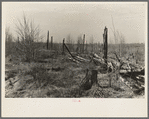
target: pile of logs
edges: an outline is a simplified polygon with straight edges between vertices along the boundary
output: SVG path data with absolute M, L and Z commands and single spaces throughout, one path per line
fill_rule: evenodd
M 69 57 L 69 61 L 70 60 L 74 62 L 79 63 L 83 65 L 84 63 L 88 64 L 92 62 L 93 64 L 94 62 L 95 66 L 105 67 L 104 66 L 106 65 L 112 74 L 113 73 L 118 73 L 118 75 L 127 75 L 137 82 L 144 82 L 144 77 L 143 79 L 142 76 L 143 74 L 144 76 L 144 69 L 143 69 L 139 71 L 137 72 L 139 73 L 135 73 L 136 71 L 131 69 L 133 68 L 138 70 L 138 67 L 136 69 L 136 66 L 131 64 L 131 63 L 123 61 L 120 59 L 118 59 L 118 61 L 113 60 L 109 61 L 107 61 L 107 64 L 105 63 L 103 58 L 99 57 L 98 55 L 94 53 L 91 57 L 90 55 L 91 59 L 90 60 L 88 59 L 83 58 L 79 56 Z M 84 78 L 84 82 L 82 86 L 84 87 L 84 84 L 86 88 L 85 89 L 91 88 L 92 84 L 90 79 L 89 76 L 91 76 L 92 74 L 93 73 L 88 74 L 90 73 L 87 73 L 88 77 L 87 75 L 85 79 Z M 144 83 L 143 84 L 141 83 L 138 89 L 142 89 L 144 87 Z M 125 63 L 126 67 L 122 67 Z M 141 67 L 139 68 L 140 70 L 141 68 Z M 91 71 L 93 70 L 89 71 L 91 72 Z M 132 75 L 129 75 L 130 74 Z

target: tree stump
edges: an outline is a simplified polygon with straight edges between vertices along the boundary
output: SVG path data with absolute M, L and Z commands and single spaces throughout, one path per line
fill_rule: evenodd
M 98 74 L 97 70 L 88 70 L 87 68 L 87 72 L 85 78 L 82 80 L 81 85 L 80 87 L 84 90 L 88 90 L 92 88 L 91 87 L 95 84 L 97 84 L 97 72 Z
M 92 70 L 91 81 L 92 85 L 95 84 L 97 84 L 97 72 L 98 74 L 97 70 Z

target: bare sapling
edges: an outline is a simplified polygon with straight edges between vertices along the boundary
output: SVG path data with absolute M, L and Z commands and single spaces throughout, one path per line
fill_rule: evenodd
M 35 25 L 33 21 L 30 21 L 24 14 L 22 22 L 19 18 L 18 21 L 16 24 L 16 31 L 18 35 L 19 39 L 19 42 L 17 46 L 16 47 L 16 51 L 19 52 L 20 55 L 23 59 L 24 57 L 26 61 L 29 62 L 33 60 L 34 60 L 35 57 L 34 57 L 36 49 L 38 49 L 38 45 L 37 47 L 36 42 L 42 39 L 44 37 L 41 34 L 40 30 L 39 25 Z

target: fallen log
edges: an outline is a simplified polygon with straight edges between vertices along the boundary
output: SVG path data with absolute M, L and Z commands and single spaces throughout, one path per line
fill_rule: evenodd
M 98 65 L 106 65 L 104 61 L 103 63 L 103 60 L 99 59 L 93 57 L 93 61 Z
M 68 52 L 71 56 L 73 59 L 74 57 L 69 50 L 70 49 L 66 46 L 65 42 L 63 45 L 64 45 Z
M 73 58 L 71 58 L 69 57 L 68 59 L 74 62 L 79 64 L 80 62 L 77 60 Z
M 109 69 L 110 68 L 111 68 L 112 72 L 114 68 L 111 62 L 108 61 L 107 64 L 105 63 L 105 59 L 104 59 L 100 57 L 95 53 L 93 55 L 93 59 L 96 64 L 100 65 L 107 65 Z
M 65 43 L 64 44 L 64 45 L 71 57 L 72 57 L 71 60 L 74 59 L 72 60 L 78 63 L 76 60 L 78 60 L 80 62 L 90 62 L 88 60 L 83 58 L 79 56 L 76 56 L 72 55 L 72 54 L 69 50 Z M 69 57 L 69 59 L 70 59 L 70 58 Z
M 104 59 L 99 56 L 95 53 L 94 52 L 93 57 L 103 60 L 101 61 L 104 61 Z
M 73 58 L 82 62 L 90 62 L 90 60 L 83 58 L 79 56 L 77 56 Z
M 51 61 L 51 59 L 37 59 L 36 62 L 43 63 L 50 63 Z
M 57 67 L 55 68 L 52 67 L 52 71 L 60 71 L 65 69 L 63 68 Z
M 132 91 L 135 92 L 133 93 L 139 95 L 143 93 L 144 93 L 145 88 L 143 87 L 137 90 Z
M 7 70 L 9 71 L 5 71 L 5 76 L 6 74 L 5 80 L 8 80 L 9 78 L 13 78 L 17 75 L 18 71 L 19 70 Z

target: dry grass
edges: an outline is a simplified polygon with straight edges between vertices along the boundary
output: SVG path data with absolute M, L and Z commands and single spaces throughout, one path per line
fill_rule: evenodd
M 8 74 L 15 73 L 14 77 L 9 77 L 10 80 L 11 78 L 12 82 L 16 82 L 11 86 L 8 79 L 6 82 L 6 97 L 9 98 L 23 97 L 24 98 L 37 98 L 68 97 L 70 98 L 75 97 L 88 97 L 109 98 L 132 98 L 136 97 L 130 88 L 124 85 L 122 82 L 115 80 L 113 76 L 108 76 L 108 74 L 103 74 L 99 73 L 98 78 L 99 84 L 105 86 L 105 88 L 102 88 L 97 86 L 93 87 L 89 90 L 84 90 L 80 89 L 79 85 L 81 81 L 85 76 L 86 72 L 85 73 L 86 68 L 88 68 L 95 67 L 93 66 L 89 66 L 89 67 L 85 64 L 82 66 L 78 64 L 71 62 L 67 57 L 69 56 L 63 56 L 61 55 L 53 57 L 51 56 L 47 56 L 45 53 L 43 58 L 41 54 L 41 56 L 44 60 L 46 58 L 50 61 L 47 63 L 38 63 L 40 62 L 24 63 L 26 62 L 15 64 L 11 62 L 9 64 L 6 64 L 6 69 L 7 69 L 11 70 L 7 72 L 6 75 Z M 63 69 L 64 70 L 56 71 L 51 70 L 52 67 L 56 68 L 59 67 Z M 112 79 L 112 85 L 110 88 L 109 85 L 109 79 Z M 81 57 L 87 58 L 86 54 Z M 134 83 L 131 78 L 130 80 L 129 78 L 130 82 Z

